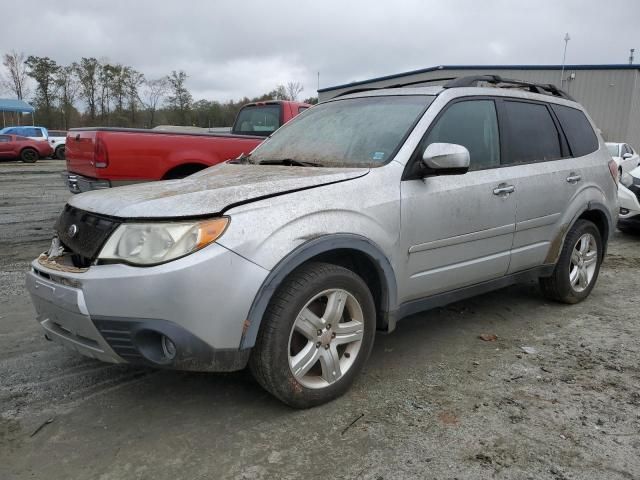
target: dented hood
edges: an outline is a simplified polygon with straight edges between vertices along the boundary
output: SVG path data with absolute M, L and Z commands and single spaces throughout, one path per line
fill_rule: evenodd
M 367 174 L 370 169 L 364 168 L 327 168 L 232 164 L 225 163 L 207 169 L 181 180 L 176 180 L 146 183 L 89 192 L 73 196 L 69 202 L 71 206 L 90 212 L 122 218 L 159 218 L 199 216 L 220 213 L 233 206 L 267 197 L 302 189 L 313 188 L 328 184 L 357 178 Z

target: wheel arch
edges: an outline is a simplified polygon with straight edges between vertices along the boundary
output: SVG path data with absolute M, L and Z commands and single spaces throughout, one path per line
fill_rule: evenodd
M 394 313 L 397 303 L 397 284 L 394 270 L 389 260 L 377 245 L 365 237 L 352 234 L 336 234 L 318 237 L 308 241 L 298 247 L 279 262 L 265 279 L 251 305 L 241 340 L 240 349 L 252 348 L 255 343 L 265 311 L 275 291 L 291 272 L 305 264 L 314 261 L 321 261 L 346 267 L 363 277 L 372 292 L 376 306 L 378 328 L 391 332 L 395 327 L 395 318 Z
M 189 161 L 173 167 L 168 170 L 163 174 L 162 179 L 164 180 L 181 178 L 190 174 L 195 173 L 208 167 L 209 165 L 201 162 L 193 161 Z

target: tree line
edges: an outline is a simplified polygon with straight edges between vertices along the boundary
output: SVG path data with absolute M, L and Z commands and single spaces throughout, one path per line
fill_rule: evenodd
M 195 101 L 186 84 L 188 74 L 180 69 L 160 78 L 148 78 L 142 73 L 130 66 L 89 57 L 67 65 L 61 65 L 51 58 L 29 55 L 20 52 L 12 51 L 1 56 L 5 72 L 0 72 L 0 90 L 8 91 L 11 95 L 31 103 L 36 110 L 36 124 L 53 129 L 66 129 L 76 127 L 95 126 L 139 127 L 150 128 L 162 124 L 208 127 L 230 126 L 241 106 L 252 101 L 273 100 L 297 100 L 303 89 L 302 83 L 292 81 L 260 96 L 223 102 L 203 99 Z M 316 96 L 302 100 L 308 103 L 317 103 Z

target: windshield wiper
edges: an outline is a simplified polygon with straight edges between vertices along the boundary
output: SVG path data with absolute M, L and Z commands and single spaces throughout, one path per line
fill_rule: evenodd
M 323 167 L 323 165 L 318 163 L 303 161 L 287 158 L 288 159 L 283 159 L 265 160 L 259 161 L 258 164 L 263 165 L 279 165 L 289 166 L 312 167 Z
M 251 163 L 250 158 L 250 153 L 249 155 L 245 154 L 241 154 L 241 155 L 234 159 L 228 161 L 228 163 L 235 164 L 249 164 Z

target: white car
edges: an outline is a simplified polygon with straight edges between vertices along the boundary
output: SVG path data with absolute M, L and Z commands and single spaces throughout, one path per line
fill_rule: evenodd
M 65 152 L 66 138 L 67 132 L 58 130 L 48 130 L 49 138 L 49 142 L 54 150 L 54 154 L 53 157 L 61 160 L 65 159 Z
M 619 215 L 618 228 L 623 231 L 632 230 L 640 230 L 640 167 L 637 167 L 629 173 L 622 174 L 618 192 L 619 208 L 620 206 Z
M 640 163 L 640 157 L 630 145 L 626 143 L 619 143 L 607 142 L 606 145 L 611 155 L 615 161 L 618 167 L 618 171 L 620 176 L 636 168 Z

